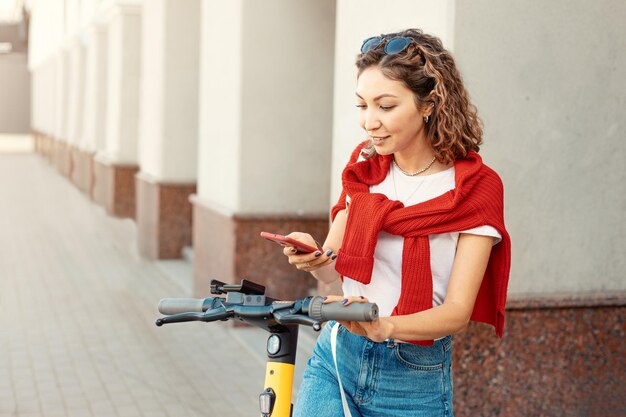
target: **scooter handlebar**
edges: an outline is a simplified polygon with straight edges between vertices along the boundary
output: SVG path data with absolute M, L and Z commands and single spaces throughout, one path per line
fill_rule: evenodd
M 191 312 L 196 312 L 201 313 L 207 310 L 205 301 L 208 299 L 186 298 L 165 298 L 160 300 L 158 306 L 158 310 L 161 314 L 170 315 Z
M 170 317 L 160 318 L 157 325 L 182 321 L 213 321 L 231 317 L 254 319 L 264 318 L 273 315 L 286 323 L 287 319 L 296 323 L 296 318 L 301 316 L 304 320 L 301 324 L 323 323 L 330 320 L 345 321 L 375 321 L 378 317 L 378 308 L 376 304 L 370 303 L 353 303 L 347 306 L 337 302 L 324 304 L 324 297 L 316 296 L 285 304 L 281 302 L 261 305 L 224 304 L 224 298 L 214 297 L 201 299 L 191 298 L 167 298 L 160 300 L 158 307 L 159 312 Z M 309 322 L 304 318 L 308 316 L 313 321 Z
M 308 309 L 308 315 L 319 322 L 323 322 L 331 320 L 344 321 L 362 321 L 367 322 L 376 320 L 378 317 L 378 306 L 373 303 L 352 303 L 346 306 L 338 302 L 323 304 L 324 298 L 316 295 L 310 302 Z

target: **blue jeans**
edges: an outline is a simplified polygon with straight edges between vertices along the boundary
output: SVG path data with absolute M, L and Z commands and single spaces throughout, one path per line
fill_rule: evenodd
M 337 360 L 341 379 L 352 417 L 383 417 L 387 416 L 418 417 L 453 416 L 452 403 L 452 340 L 450 336 L 434 342 L 434 346 L 418 346 L 399 342 L 391 347 L 384 343 L 377 343 L 351 333 L 345 327 L 340 326 L 337 339 Z M 335 322 L 330 322 L 323 330 L 319 337 L 312 356 L 308 361 L 294 410 L 293 417 L 344 417 L 338 383 L 330 345 L 330 331 Z

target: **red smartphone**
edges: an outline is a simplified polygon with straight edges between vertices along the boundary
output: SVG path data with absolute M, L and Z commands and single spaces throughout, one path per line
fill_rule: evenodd
M 307 245 L 296 240 L 282 235 L 265 232 L 260 232 L 261 237 L 274 242 L 282 246 L 294 247 L 300 253 L 311 253 L 319 250 L 318 248 Z

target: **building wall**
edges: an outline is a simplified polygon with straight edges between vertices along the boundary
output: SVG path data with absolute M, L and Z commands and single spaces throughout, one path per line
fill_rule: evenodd
M 28 133 L 31 127 L 30 122 L 30 108 L 31 104 L 30 93 L 31 89 L 30 85 L 31 79 L 27 64 L 27 55 L 24 53 L 10 53 L 0 54 L 0 133 Z
M 139 135 L 139 154 L 141 170 L 159 180 L 183 182 L 195 182 L 197 174 L 198 106 L 200 15 L 200 0 L 182 2 L 161 0 L 157 0 L 142 8 L 143 31 L 142 40 L 147 46 L 142 47 L 141 100 Z
M 244 213 L 283 213 L 318 214 L 327 212 L 331 144 L 332 114 L 330 99 L 333 83 L 334 1 L 278 0 L 260 2 L 230 1 L 204 2 L 203 9 L 200 96 L 208 98 L 200 101 L 200 135 L 199 154 L 217 156 L 208 163 L 200 163 L 198 170 L 198 195 L 231 212 Z M 295 188 L 313 190 L 309 193 L 294 193 Z M 217 39 L 229 39 L 218 43 Z
M 626 382 L 623 371 L 624 306 L 626 301 L 625 258 L 626 205 L 625 136 L 626 59 L 618 51 L 625 50 L 626 29 L 621 21 L 626 14 L 626 4 L 616 0 L 602 0 L 593 4 L 579 0 L 500 2 L 482 0 L 456 3 L 454 53 L 467 87 L 485 125 L 483 159 L 501 175 L 505 186 L 505 217 L 512 241 L 512 264 L 504 339 L 499 341 L 486 337 L 485 330 L 474 326 L 456 339 L 456 415 L 478 415 L 486 410 L 493 416 L 537 415 L 564 416 L 568 415 L 615 416 L 624 414 L 624 399 L 621 388 Z
M 263 2 L 244 2 L 243 16 L 242 73 L 241 132 L 242 144 L 240 158 L 241 162 L 240 211 L 250 213 L 283 213 L 316 214 L 327 212 L 328 191 L 332 142 L 332 111 L 330 98 L 333 87 L 333 51 L 335 28 L 334 14 L 335 0 L 274 0 Z M 265 13 L 272 13 L 274 24 L 266 25 L 263 19 L 258 18 Z
M 626 46 L 626 27 L 622 23 L 626 10 L 626 3 L 618 0 L 603 0 L 591 3 L 582 0 L 545 2 L 532 0 L 521 3 L 480 0 L 471 2 L 458 2 L 456 7 L 455 54 L 471 95 L 485 124 L 484 158 L 503 178 L 506 194 L 506 220 L 512 237 L 513 252 L 510 294 L 549 294 L 625 290 L 626 248 L 624 237 L 626 230 L 626 143 L 623 139 L 626 135 L 626 57 L 620 53 Z
M 31 124 L 32 130 L 52 136 L 55 130 L 56 116 L 58 109 L 56 105 L 57 101 L 55 94 L 57 90 L 55 87 L 57 79 L 57 70 L 56 61 L 53 57 L 39 64 L 36 69 L 31 69 L 32 86 L 31 93 Z
M 35 2 L 31 17 L 29 31 L 28 63 L 31 70 L 36 68 L 54 54 L 63 43 L 66 34 L 65 15 L 65 0 L 47 0 Z
M 240 171 L 240 130 L 241 118 L 240 109 L 241 103 L 242 29 L 242 0 L 217 0 L 202 3 L 202 16 L 201 39 L 220 39 L 228 32 L 228 42 L 215 42 L 211 49 L 212 53 L 204 52 L 207 44 L 203 43 L 200 60 L 200 74 L 219 69 L 213 62 L 214 56 L 219 56 L 221 62 L 228 63 L 229 71 L 219 71 L 220 76 L 208 77 L 204 76 L 200 77 L 200 97 L 219 97 L 219 101 L 199 101 L 199 137 L 211 137 L 210 141 L 199 141 L 198 154 L 216 155 L 211 164 L 198 164 L 198 178 L 206 180 L 198 182 L 198 196 L 210 196 L 214 202 L 230 211 L 238 210 L 240 204 L 238 188 L 231 185 L 239 183 Z M 226 183 L 223 178 L 230 179 Z
M 199 48 L 201 24 L 200 18 L 201 6 L 201 1 L 193 0 L 187 0 L 183 8 L 179 1 L 168 2 L 166 12 L 168 17 L 166 55 L 166 111 L 164 115 L 165 123 L 165 155 L 172 155 L 172 158 L 164 158 L 162 169 L 163 177 L 183 181 L 197 181 L 198 105 L 199 66 L 200 54 Z

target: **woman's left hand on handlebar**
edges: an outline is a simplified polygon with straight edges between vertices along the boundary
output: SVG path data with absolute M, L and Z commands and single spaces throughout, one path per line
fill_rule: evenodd
M 371 322 L 347 321 L 339 321 L 339 323 L 348 329 L 351 333 L 366 337 L 375 342 L 382 342 L 391 337 L 392 329 L 391 323 L 384 318 L 380 318 Z M 363 297 L 347 297 L 332 295 L 326 297 L 324 304 L 335 302 L 340 302 L 346 306 L 347 306 L 354 302 L 363 303 L 369 302 L 367 298 Z

